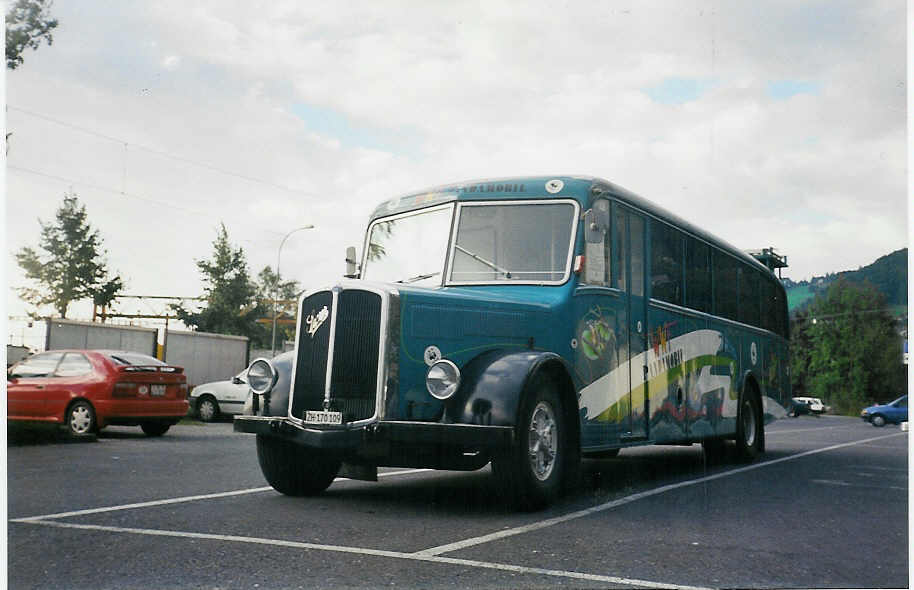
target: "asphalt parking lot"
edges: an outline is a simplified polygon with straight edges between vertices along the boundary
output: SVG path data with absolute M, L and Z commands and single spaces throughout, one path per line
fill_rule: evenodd
M 581 487 L 546 511 L 515 514 L 494 500 L 489 468 L 469 473 L 384 468 L 378 484 L 338 479 L 321 497 L 289 499 L 268 487 L 259 471 L 252 436 L 233 433 L 230 423 L 178 425 L 161 438 L 147 438 L 136 428 L 109 428 L 94 442 L 71 443 L 61 438 L 10 433 L 8 448 L 8 579 L 10 588 L 126 588 L 503 587 L 670 587 L 904 587 L 908 585 L 908 433 L 895 426 L 876 428 L 851 418 L 805 416 L 768 425 L 765 458 L 753 464 L 706 464 L 700 446 L 627 448 L 615 459 L 586 462 Z

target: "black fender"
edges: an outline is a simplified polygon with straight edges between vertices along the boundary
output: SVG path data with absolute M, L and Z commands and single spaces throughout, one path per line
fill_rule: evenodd
M 519 351 L 491 350 L 481 354 L 465 364 L 461 370 L 461 384 L 456 393 L 446 402 L 443 422 L 452 423 L 500 426 L 515 426 L 521 399 L 530 378 L 539 371 L 546 370 L 559 373 L 559 378 L 566 391 L 566 400 L 574 400 L 573 408 L 567 408 L 577 415 L 577 403 L 576 388 L 570 377 L 573 373 L 565 360 L 560 356 L 551 352 L 527 350 Z
M 737 391 L 741 394 L 745 391 L 747 387 L 754 387 L 761 397 L 761 389 L 758 377 L 753 370 L 747 369 L 741 373 L 737 382 Z

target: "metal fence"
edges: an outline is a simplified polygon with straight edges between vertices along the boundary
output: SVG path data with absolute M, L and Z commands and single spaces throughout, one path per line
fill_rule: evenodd
M 50 319 L 46 321 L 47 326 L 45 344 L 45 350 L 74 349 L 105 349 L 131 351 L 155 356 L 158 331 L 154 328 L 109 325 L 96 323 L 62 319 Z
M 249 361 L 247 337 L 184 331 L 170 331 L 166 332 L 165 362 L 184 367 L 188 385 L 192 387 L 205 382 L 227 380 L 245 368 Z

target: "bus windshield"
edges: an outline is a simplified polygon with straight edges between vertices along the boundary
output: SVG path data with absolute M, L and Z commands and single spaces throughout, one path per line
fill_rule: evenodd
M 366 260 L 362 274 L 363 279 L 384 282 L 410 283 L 430 285 L 440 285 L 445 261 L 453 211 L 453 205 L 422 210 L 422 211 L 380 220 L 370 226 Z
M 454 206 L 448 205 L 383 219 L 375 222 L 369 228 L 367 254 L 362 277 L 367 280 L 425 285 L 441 285 L 445 262 L 449 260 L 447 284 L 537 283 L 562 283 L 567 277 L 577 208 L 572 202 L 532 201 L 523 203 L 463 203 L 459 205 L 456 234 L 450 249 L 448 245 Z
M 565 280 L 569 265 L 569 256 L 575 220 L 575 206 L 569 202 L 535 202 L 502 204 L 498 203 L 462 203 L 459 208 L 456 238 L 450 254 L 451 260 L 449 279 L 451 283 L 481 284 L 498 282 L 559 283 Z

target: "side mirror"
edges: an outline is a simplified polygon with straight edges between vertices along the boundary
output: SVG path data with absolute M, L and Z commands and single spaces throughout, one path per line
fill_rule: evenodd
M 346 272 L 344 276 L 347 278 L 359 278 L 358 265 L 356 257 L 356 251 L 355 247 L 351 246 L 346 248 Z
M 602 242 L 609 229 L 609 202 L 605 199 L 598 199 L 594 203 L 592 208 L 585 212 L 583 220 L 585 236 L 585 241 L 589 243 L 598 243 Z
M 236 376 L 232 378 L 232 383 L 237 385 L 244 384 L 245 384 L 245 380 L 244 382 L 240 377 Z

